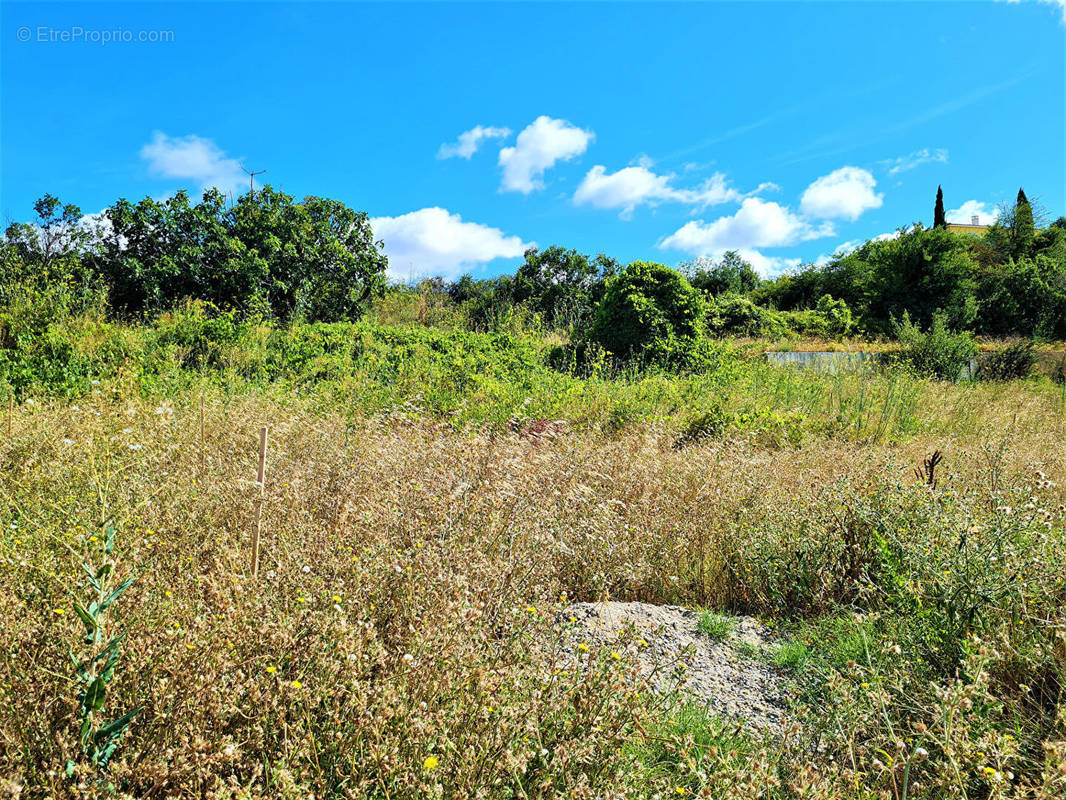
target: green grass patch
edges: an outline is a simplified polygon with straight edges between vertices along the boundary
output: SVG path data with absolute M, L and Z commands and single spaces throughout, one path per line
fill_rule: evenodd
M 716 641 L 724 641 L 737 629 L 737 619 L 726 615 L 722 615 L 706 610 L 701 613 L 696 628 L 703 634 Z
M 692 704 L 674 698 L 669 700 L 661 722 L 649 729 L 647 735 L 631 746 L 625 754 L 634 764 L 633 785 L 645 792 L 649 786 L 658 788 L 662 796 L 696 796 L 707 786 L 715 782 L 717 776 L 723 777 L 742 769 L 756 749 L 756 742 L 748 735 L 737 730 L 736 722 L 713 714 L 706 707 Z
M 806 666 L 811 656 L 808 646 L 801 641 L 787 640 L 774 647 L 769 655 L 770 662 L 778 668 L 798 673 Z

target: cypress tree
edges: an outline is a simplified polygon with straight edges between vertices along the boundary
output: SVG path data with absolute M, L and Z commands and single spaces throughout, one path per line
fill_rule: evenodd
M 1011 234 L 1012 254 L 1015 260 L 1030 254 L 1035 235 L 1034 219 L 1031 206 L 1023 190 L 1020 188 L 1017 197 Z
M 946 227 L 947 224 L 945 214 L 942 188 L 938 184 L 934 214 L 934 219 L 933 228 L 939 228 Z

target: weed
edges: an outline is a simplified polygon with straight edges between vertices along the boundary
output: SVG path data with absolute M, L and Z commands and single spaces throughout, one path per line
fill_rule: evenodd
M 801 672 L 810 659 L 810 650 L 803 642 L 794 640 L 783 641 L 771 650 L 770 662 L 779 668 L 795 672 Z
M 113 524 L 107 523 L 102 536 L 90 535 L 85 548 L 88 555 L 81 564 L 94 598 L 85 605 L 75 598 L 73 608 L 85 628 L 84 644 L 90 648 L 80 657 L 69 651 L 80 687 L 78 698 L 80 721 L 79 739 L 81 754 L 99 774 L 106 772 L 126 730 L 143 707 L 138 707 L 106 723 L 99 722 L 96 716 L 102 713 L 107 702 L 108 688 L 114 677 L 119 664 L 122 644 L 126 637 L 125 631 L 110 635 L 109 610 L 136 580 L 131 576 L 119 582 L 115 574 L 114 552 L 116 531 Z M 72 760 L 66 764 L 66 776 L 74 778 L 78 765 Z
M 697 629 L 703 634 L 716 641 L 723 641 L 736 631 L 737 623 L 736 618 L 718 614 L 712 611 L 706 610 L 700 614 L 697 624 Z

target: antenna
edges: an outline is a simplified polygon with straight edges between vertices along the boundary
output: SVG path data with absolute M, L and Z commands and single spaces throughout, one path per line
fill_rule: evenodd
M 249 175 L 250 179 L 250 194 L 254 199 L 254 177 L 257 175 L 265 174 L 267 170 L 251 171 L 245 168 L 241 164 L 242 171 Z

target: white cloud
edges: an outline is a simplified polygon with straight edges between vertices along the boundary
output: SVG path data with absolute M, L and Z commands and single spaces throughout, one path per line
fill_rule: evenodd
M 239 192 L 247 182 L 248 178 L 242 171 L 240 160 L 228 157 L 212 140 L 194 135 L 171 137 L 159 131 L 155 131 L 150 142 L 141 148 L 140 157 L 148 162 L 149 172 L 162 177 L 196 181 L 202 189 L 217 188 L 223 191 Z
M 376 239 L 383 239 L 385 251 L 389 258 L 389 272 L 391 278 L 402 280 L 439 275 L 450 279 L 498 258 L 516 258 L 522 256 L 525 250 L 534 244 L 523 242 L 519 236 L 508 236 L 498 229 L 482 224 L 463 221 L 460 215 L 439 207 L 429 207 L 394 217 L 379 217 L 369 220 Z
M 835 234 L 832 224 L 827 222 L 816 229 L 810 222 L 777 203 L 750 196 L 745 199 L 735 214 L 706 223 L 701 220 L 690 221 L 662 241 L 659 246 L 664 249 L 677 249 L 697 255 L 709 255 L 731 249 L 739 250 L 785 246 Z
M 882 162 L 891 165 L 888 171 L 889 175 L 893 175 L 913 169 L 925 163 L 948 163 L 948 150 L 941 148 L 934 150 L 924 148 L 908 155 Z
M 823 266 L 836 258 L 842 257 L 852 252 L 864 243 L 862 240 L 848 240 L 837 246 L 832 253 L 824 253 L 818 256 L 813 263 L 817 266 Z
M 800 258 L 789 258 L 768 256 L 757 250 L 744 248 L 733 250 L 761 276 L 765 278 L 776 276 L 787 270 L 801 266 L 802 262 Z M 720 261 L 727 251 L 723 250 L 698 257 L 692 261 L 687 262 L 687 266 L 696 270 L 711 268 L 715 262 Z
M 754 249 L 739 249 L 739 253 L 743 259 L 747 261 L 762 278 L 770 278 L 778 275 L 788 269 L 799 267 L 803 261 L 799 258 L 791 258 L 768 256 Z M 721 252 L 714 257 L 721 258 Z
M 999 212 L 997 208 L 988 206 L 984 203 L 969 199 L 958 208 L 946 212 L 946 221 L 953 223 L 970 224 L 973 216 L 978 216 L 980 225 L 991 225 L 998 217 Z
M 875 193 L 876 180 L 869 171 L 855 167 L 845 166 L 825 176 L 819 178 L 807 187 L 801 198 L 800 208 L 805 214 L 820 218 L 843 218 L 854 221 L 866 210 L 881 207 L 883 200 L 883 195 Z
M 643 204 L 656 205 L 661 202 L 677 202 L 704 208 L 711 205 L 740 200 L 764 190 L 777 188 L 774 184 L 764 183 L 751 193 L 743 194 L 729 185 L 725 175 L 718 172 L 694 188 L 677 188 L 671 185 L 674 174 L 656 174 L 650 168 L 650 161 L 643 159 L 635 166 L 630 166 L 609 174 L 603 165 L 595 165 L 585 176 L 574 195 L 574 202 L 601 208 L 622 208 L 621 216 L 628 219 L 636 207 Z
M 1061 10 L 1061 22 L 1066 25 L 1066 0 L 1038 0 L 1036 1 L 1042 4 L 1056 6 Z M 1009 4 L 1017 4 L 1022 0 L 1005 0 Z
M 890 232 L 880 234 L 872 238 L 871 241 L 878 242 L 891 241 L 899 238 L 901 234 L 899 230 Z
M 487 127 L 479 125 L 460 134 L 456 143 L 452 144 L 445 143 L 440 146 L 437 155 L 438 160 L 456 157 L 468 159 L 478 150 L 482 141 L 488 139 L 501 139 L 510 136 L 511 130 L 505 127 Z
M 813 262 L 817 266 L 823 266 L 837 258 L 841 258 L 857 250 L 868 242 L 880 242 L 897 239 L 900 235 L 899 231 L 887 233 L 883 233 L 866 240 L 859 239 L 846 241 L 842 243 L 831 253 L 823 253 Z
M 1037 1 L 1046 4 L 1056 6 L 1060 9 L 1062 15 L 1060 20 L 1066 25 L 1066 0 L 1039 0 Z
M 540 179 L 544 172 L 561 160 L 566 161 L 584 153 L 594 136 L 592 132 L 581 129 L 564 120 L 551 118 L 542 115 L 518 134 L 515 146 L 501 149 L 499 156 L 499 164 L 503 169 L 501 191 L 516 191 L 527 194 L 544 186 Z

